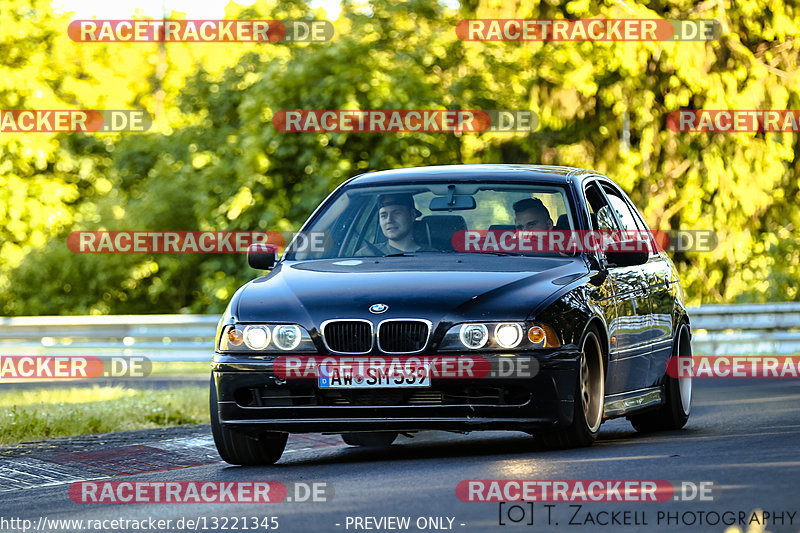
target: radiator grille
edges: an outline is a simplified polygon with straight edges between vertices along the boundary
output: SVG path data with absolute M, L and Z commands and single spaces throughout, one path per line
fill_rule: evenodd
M 367 353 L 372 349 L 372 325 L 367 322 L 352 320 L 342 320 L 326 323 L 323 329 L 324 340 L 326 345 L 331 351 L 350 354 Z
M 395 321 L 385 321 L 380 326 L 378 336 L 378 341 L 379 349 L 386 353 L 409 353 L 418 352 L 424 349 L 429 335 L 429 326 L 427 322 L 412 320 L 399 320 Z

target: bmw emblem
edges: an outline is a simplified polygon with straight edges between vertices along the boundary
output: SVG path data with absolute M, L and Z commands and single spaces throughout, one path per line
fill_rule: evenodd
M 377 304 L 374 304 L 369 307 L 369 311 L 374 314 L 379 314 L 383 313 L 388 310 L 388 305 L 380 303 L 375 303 Z

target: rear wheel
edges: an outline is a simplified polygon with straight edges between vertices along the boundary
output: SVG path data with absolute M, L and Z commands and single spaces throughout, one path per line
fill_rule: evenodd
M 264 465 L 271 465 L 278 461 L 284 451 L 288 437 L 288 433 L 274 432 L 263 432 L 252 433 L 226 428 L 220 423 L 218 408 L 216 387 L 212 378 L 210 388 L 210 414 L 212 433 L 218 452 L 224 461 L 231 464 L 247 466 Z
M 627 417 L 635 429 L 640 432 L 649 432 L 661 430 L 673 430 L 682 428 L 688 420 L 690 414 L 692 390 L 692 376 L 673 378 L 665 371 L 662 381 L 664 388 L 665 404 L 655 410 Z M 692 358 L 689 328 L 684 322 L 679 327 L 673 347 L 673 356 Z M 682 368 L 679 364 L 674 368 Z
M 603 359 L 603 352 L 597 331 L 593 326 L 586 333 L 581 343 L 581 355 L 580 368 L 574 403 L 573 422 L 569 427 L 559 430 L 538 435 L 538 440 L 544 448 L 558 449 L 589 446 L 595 441 L 603 418 L 605 377 Z
M 396 432 L 364 432 L 362 433 L 345 433 L 341 434 L 343 440 L 346 443 L 353 446 L 372 447 L 383 447 L 391 445 L 399 434 Z

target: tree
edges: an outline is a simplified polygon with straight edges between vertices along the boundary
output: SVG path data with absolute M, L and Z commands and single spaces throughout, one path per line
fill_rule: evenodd
M 346 1 L 330 43 L 217 46 L 180 44 L 166 46 L 167 73 L 160 82 L 166 95 L 164 116 L 145 134 L 0 137 L 2 149 L 13 156 L 0 170 L 3 186 L 3 258 L 0 267 L 0 309 L 6 314 L 193 312 L 221 312 L 236 287 L 253 276 L 242 256 L 142 255 L 76 255 L 66 249 L 65 238 L 72 230 L 294 230 L 335 186 L 360 172 L 411 165 L 490 162 L 554 164 L 593 168 L 610 175 L 628 191 L 654 229 L 714 229 L 721 243 L 713 252 L 674 255 L 691 303 L 800 299 L 795 285 L 800 270 L 798 245 L 798 135 L 677 133 L 665 128 L 666 115 L 679 108 L 800 109 L 797 30 L 800 14 L 780 1 L 758 20 L 756 2 L 695 4 L 682 0 L 635 4 L 573 2 L 561 5 L 466 1 L 457 11 L 429 2 L 374 0 L 360 6 Z M 54 29 L 64 22 L 46 13 L 31 27 L 3 11 L 3 24 L 22 24 L 32 40 L 18 57 L 8 53 L 3 107 L 28 105 L 33 93 L 20 88 L 24 70 L 53 98 L 51 105 L 108 105 L 111 95 L 96 84 L 103 79 L 120 90 L 114 105 L 152 107 L 153 45 L 103 44 L 93 48 L 66 41 Z M 719 41 L 691 43 L 565 43 L 463 42 L 453 30 L 461 18 L 594 18 L 718 18 L 724 31 Z M 270 120 L 281 109 L 450 109 L 532 109 L 540 116 L 540 128 L 531 134 L 353 133 L 280 133 Z M 274 4 L 261 1 L 248 8 L 229 8 L 229 18 L 322 18 L 303 2 Z

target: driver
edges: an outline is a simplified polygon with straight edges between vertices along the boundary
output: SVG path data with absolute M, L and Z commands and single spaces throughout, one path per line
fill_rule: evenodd
M 408 193 L 398 193 L 380 195 L 378 199 L 379 211 L 379 222 L 381 230 L 388 241 L 380 244 L 370 245 L 386 255 L 397 254 L 406 252 L 425 251 L 434 251 L 434 249 L 416 243 L 413 233 L 414 220 L 423 214 L 416 209 L 412 195 Z M 370 255 L 369 247 L 366 246 L 359 251 L 359 255 Z
M 534 198 L 528 198 L 513 203 L 513 209 L 515 212 L 515 225 L 517 230 L 533 231 L 538 230 L 553 230 L 553 223 L 549 211 L 540 199 Z

